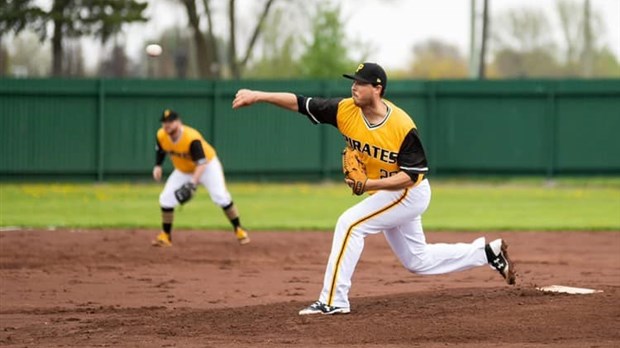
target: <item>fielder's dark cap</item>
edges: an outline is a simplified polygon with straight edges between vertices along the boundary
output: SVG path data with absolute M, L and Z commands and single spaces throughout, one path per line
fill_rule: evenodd
M 161 122 L 168 122 L 179 119 L 180 118 L 178 114 L 178 113 L 173 110 L 169 109 L 165 109 L 162 114 L 161 118 L 160 119 Z
M 375 63 L 366 62 L 359 65 L 354 74 L 343 74 L 343 78 L 344 77 L 355 80 L 360 82 L 367 83 L 374 85 L 382 85 L 384 90 L 387 85 L 387 77 L 385 72 L 383 68 L 379 65 Z

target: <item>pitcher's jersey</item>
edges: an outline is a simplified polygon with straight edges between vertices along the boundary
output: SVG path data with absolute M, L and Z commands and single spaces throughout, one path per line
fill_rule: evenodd
M 369 178 L 376 179 L 388 177 L 400 171 L 406 172 L 411 178 L 414 183 L 420 182 L 428 171 L 427 160 L 415 124 L 407 113 L 387 100 L 383 100 L 387 108 L 386 118 L 379 124 L 371 125 L 363 114 L 361 109 L 355 105 L 352 98 L 337 98 L 327 99 L 298 96 L 298 102 L 299 112 L 306 115 L 314 124 L 325 123 L 333 125 L 344 135 L 347 146 L 360 152 Z
M 179 139 L 175 143 L 162 127 L 157 131 L 157 152 L 158 150 L 157 164 L 161 164 L 165 154 L 169 154 L 174 167 L 178 170 L 185 173 L 193 173 L 197 165 L 209 161 L 216 156 L 216 151 L 211 145 L 207 143 L 198 131 L 183 124 Z

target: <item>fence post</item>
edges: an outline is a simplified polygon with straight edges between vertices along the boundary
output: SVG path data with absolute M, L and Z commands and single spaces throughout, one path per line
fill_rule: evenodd
M 100 77 L 98 85 L 98 96 L 97 103 L 98 107 L 97 112 L 97 118 L 98 122 L 97 131 L 97 181 L 102 182 L 104 178 L 104 153 L 105 142 L 104 138 L 105 134 L 105 92 L 104 90 L 105 86 L 104 79 Z

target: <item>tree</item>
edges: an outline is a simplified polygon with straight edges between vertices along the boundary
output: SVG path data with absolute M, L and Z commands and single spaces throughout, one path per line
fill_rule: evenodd
M 115 42 L 108 59 L 106 59 L 102 62 L 101 67 L 100 75 L 108 77 L 126 77 L 128 74 L 128 66 L 129 60 L 127 56 L 123 46 Z
M 195 60 L 196 45 L 195 36 L 184 28 L 178 27 L 174 27 L 166 30 L 154 41 L 161 44 L 166 48 L 162 54 L 156 58 L 149 58 L 147 64 L 157 65 L 153 67 L 154 77 L 179 78 L 197 78 L 201 77 L 201 73 L 199 69 L 200 64 Z M 216 71 L 211 71 L 211 73 L 216 73 Z
M 516 51 L 525 52 L 533 51 L 537 49 L 545 49 L 551 52 L 556 47 L 551 35 L 552 31 L 548 20 L 543 13 L 536 9 L 530 8 L 522 8 L 506 12 L 493 21 L 497 24 L 493 28 L 493 38 L 495 46 L 500 49 L 509 48 Z
M 505 77 L 617 77 L 620 66 L 616 58 L 607 47 L 601 44 L 601 38 L 605 37 L 605 29 L 600 14 L 595 10 L 591 9 L 589 0 L 578 2 L 563 0 L 558 2 L 555 8 L 564 42 L 556 42 L 551 35 L 553 31 L 550 23 L 543 13 L 535 9 L 524 8 L 510 11 L 501 15 L 497 20 L 493 38 L 496 45 L 494 67 Z
M 30 30 L 23 30 L 20 34 L 14 37 L 12 41 L 12 50 L 7 52 L 7 73 L 15 76 L 30 77 L 40 77 L 47 76 L 51 70 L 51 58 L 47 50 L 49 50 L 49 44 L 41 45 L 37 34 Z
M 257 40 L 261 32 L 261 29 L 265 21 L 274 2 L 274 0 L 266 0 L 258 20 L 246 48 L 243 58 L 239 59 L 237 57 L 236 38 L 237 34 L 236 27 L 235 0 L 229 0 L 229 17 L 230 29 L 229 36 L 230 40 L 229 45 L 229 64 L 233 78 L 239 79 L 241 76 L 241 69 L 246 66 L 250 58 Z
M 577 19 L 575 15 L 579 16 L 579 6 L 577 3 L 566 1 L 561 1 L 557 3 L 556 8 L 560 22 L 561 32 L 562 33 L 566 49 L 565 60 L 568 65 L 576 64 L 579 59 L 580 53 L 582 50 L 583 38 L 581 37 L 583 34 L 583 29 L 581 21 L 581 17 Z M 578 23 L 574 21 L 578 19 Z
M 208 26 L 207 27 L 207 36 L 203 35 L 201 28 L 202 15 L 199 15 L 195 0 L 179 0 L 185 7 L 188 17 L 188 22 L 192 32 L 195 49 L 196 61 L 198 66 L 199 76 L 203 78 L 216 78 L 220 77 L 220 72 L 219 65 L 217 61 L 218 53 L 216 41 L 212 28 L 212 18 L 210 4 L 210 0 L 203 0 L 203 4 Z
M 184 5 L 188 16 L 190 28 L 192 29 L 194 36 L 194 42 L 196 47 L 195 56 L 199 66 L 200 76 L 204 78 L 219 78 L 222 74 L 222 65 L 227 65 L 233 78 L 241 78 L 243 68 L 247 65 L 250 59 L 255 45 L 260 35 L 262 27 L 275 1 L 276 0 L 266 0 L 262 3 L 258 18 L 244 52 L 241 57 L 238 56 L 237 43 L 238 37 L 236 7 L 236 0 L 228 0 L 228 9 L 226 17 L 229 27 L 229 39 L 226 52 L 226 55 L 220 55 L 218 44 L 218 40 L 213 31 L 213 13 L 210 0 L 203 0 L 201 4 L 204 14 L 200 12 L 195 0 L 178 0 Z M 206 18 L 207 26 L 207 34 L 205 35 L 201 30 L 203 16 Z M 224 56 L 225 62 L 221 62 L 219 58 Z
M 332 78 L 343 72 L 349 71 L 359 62 L 348 58 L 348 41 L 344 29 L 344 25 L 340 18 L 340 6 L 326 3 L 322 3 L 317 7 L 317 11 L 312 18 L 312 35 L 309 41 L 305 42 L 305 51 L 301 56 L 300 61 L 301 77 L 324 78 Z
M 2 35 L 0 35 L 0 76 L 4 76 L 7 75 L 8 71 L 8 58 L 9 56 L 7 48 L 3 45 L 2 40 Z
M 46 11 L 39 7 L 31 0 L 8 0 L 2 6 L 2 14 L 0 18 L 0 34 L 10 31 L 18 33 L 26 28 L 30 28 L 38 33 L 42 41 L 48 37 L 47 26 L 49 22 L 53 22 L 53 32 L 51 36 L 52 48 L 52 75 L 57 76 L 63 75 L 63 43 L 65 39 L 86 36 L 94 36 L 100 38 L 103 42 L 107 41 L 110 37 L 121 30 L 123 25 L 127 23 L 148 20 L 142 15 L 148 4 L 133 0 L 118 1 L 114 0 L 53 0 L 51 9 Z
M 546 17 L 539 10 L 528 8 L 522 8 L 507 12 L 499 16 L 494 22 L 492 38 L 495 48 L 495 57 L 494 64 L 496 69 L 502 76 L 509 77 L 559 76 L 559 67 L 555 57 L 558 49 L 551 35 L 552 30 Z
M 592 70 L 592 77 L 620 78 L 620 63 L 612 51 L 608 47 L 604 47 L 596 52 L 593 63 Z
M 507 77 L 527 78 L 536 77 L 558 77 L 562 76 L 562 68 L 548 50 L 540 49 L 536 49 L 525 52 L 516 51 L 511 49 L 504 49 L 496 52 L 495 57 L 494 66 L 499 72 L 501 77 Z
M 84 76 L 85 72 L 83 54 L 82 47 L 78 39 L 65 40 L 65 42 L 63 45 L 63 75 L 68 76 L 77 77 Z
M 252 78 L 296 78 L 300 76 L 299 61 L 299 48 L 300 44 L 299 35 L 295 32 L 293 28 L 287 27 L 285 19 L 288 13 L 282 9 L 276 9 L 272 14 L 271 19 L 264 24 L 262 35 L 262 40 L 257 44 L 258 50 L 254 56 L 259 56 L 255 61 L 246 66 L 244 76 Z
M 18 34 L 28 27 L 31 29 L 36 31 L 42 39 L 46 36 L 46 19 L 47 13 L 38 7 L 34 5 L 34 0 L 7 0 L 0 3 L 0 35 L 12 32 Z
M 322 1 L 318 3 L 298 3 L 294 6 L 284 6 L 276 7 L 265 21 L 261 34 L 261 38 L 257 43 L 254 53 L 255 59 L 250 61 L 245 73 L 245 77 L 264 78 L 332 78 L 355 67 L 367 55 L 370 45 L 360 41 L 353 40 L 347 37 L 344 30 L 344 23 L 341 19 L 340 7 L 331 5 L 330 1 Z M 360 59 L 349 59 L 352 51 L 356 52 Z
M 483 5 L 483 11 L 482 30 L 480 52 L 479 56 L 478 69 L 478 73 L 477 75 L 479 79 L 484 79 L 486 76 L 486 56 L 488 36 L 489 18 L 488 11 L 489 13 L 489 4 L 488 0 L 484 0 Z
M 589 77 L 602 76 L 617 76 L 618 63 L 616 58 L 609 54 L 610 50 L 601 44 L 601 40 L 605 35 L 605 30 L 601 16 L 599 12 L 590 8 L 590 1 L 585 1 L 581 3 L 563 0 L 557 3 L 556 9 L 563 36 L 565 50 L 561 58 L 564 64 L 564 75 Z
M 410 76 L 416 78 L 432 79 L 449 78 L 464 78 L 468 76 L 468 65 L 466 60 L 461 54 L 457 46 L 435 39 L 430 39 L 413 47 L 414 55 L 414 60 L 411 65 Z

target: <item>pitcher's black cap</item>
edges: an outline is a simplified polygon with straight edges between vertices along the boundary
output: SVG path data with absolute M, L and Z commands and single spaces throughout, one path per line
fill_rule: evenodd
M 375 63 L 366 62 L 359 64 L 354 74 L 343 74 L 343 78 L 344 77 L 355 80 L 360 82 L 367 83 L 374 85 L 382 85 L 384 90 L 385 90 L 387 83 L 387 77 L 385 72 L 383 68 L 379 65 Z
M 173 110 L 169 109 L 165 109 L 162 113 L 162 115 L 160 119 L 161 122 L 168 122 L 179 119 L 179 117 L 178 113 Z

